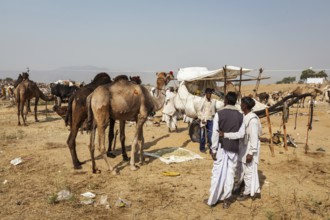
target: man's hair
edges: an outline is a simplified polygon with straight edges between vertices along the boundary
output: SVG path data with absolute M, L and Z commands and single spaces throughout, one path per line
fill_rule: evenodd
M 237 94 L 234 92 L 231 91 L 227 93 L 225 97 L 226 101 L 227 99 L 227 104 L 231 105 L 235 105 L 237 101 Z
M 212 94 L 213 93 L 213 89 L 209 88 L 206 88 L 205 90 L 205 94 L 210 93 L 208 94 Z
M 241 102 L 245 104 L 250 111 L 255 105 L 255 102 L 253 98 L 252 100 L 252 98 L 247 96 L 248 97 L 243 97 L 241 101 Z

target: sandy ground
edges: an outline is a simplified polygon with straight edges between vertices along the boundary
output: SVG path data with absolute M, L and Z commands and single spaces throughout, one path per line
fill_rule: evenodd
M 96 161 L 98 167 L 102 170 L 101 174 L 92 174 L 88 146 L 89 134 L 79 134 L 77 140 L 77 150 L 79 159 L 86 162 L 81 170 L 73 170 L 71 158 L 66 142 L 69 132 L 61 118 L 52 112 L 45 116 L 45 106 L 39 106 L 39 123 L 35 123 L 32 114 L 28 114 L 28 127 L 17 127 L 16 109 L 7 101 L 0 101 L 0 219 L 7 219 L 243 219 L 330 219 L 330 162 L 329 158 L 330 146 L 329 142 L 330 108 L 328 103 L 318 104 L 315 108 L 313 128 L 309 133 L 309 153 L 304 155 L 308 115 L 302 114 L 298 115 L 297 129 L 294 130 L 294 116 L 291 115 L 286 130 L 298 144 L 297 148 L 289 147 L 287 152 L 282 146 L 275 146 L 275 157 L 271 156 L 268 144 L 263 143 L 261 149 L 261 158 L 259 168 L 259 177 L 262 188 L 261 199 L 233 203 L 229 209 L 223 210 L 221 203 L 212 209 L 201 202 L 208 197 L 212 164 L 209 154 L 201 154 L 204 159 L 168 165 L 155 158 L 147 157 L 146 162 L 138 171 L 130 171 L 128 163 L 122 161 L 118 140 L 116 148 L 117 157 L 110 162 L 119 170 L 119 175 L 115 176 L 106 171 L 106 164 L 102 158 Z M 151 124 L 144 126 L 145 142 L 145 152 L 168 147 L 183 147 L 199 154 L 199 145 L 190 141 L 187 125 L 180 121 L 178 122 L 179 133 L 168 133 L 166 125 L 162 122 L 160 127 L 155 127 Z M 72 199 L 55 203 L 55 194 L 64 189 L 68 190 L 73 194 Z M 90 192 L 96 193 L 95 203 L 91 205 L 80 204 L 83 198 L 80 194 Z M 273 132 L 280 129 L 280 115 L 273 115 L 271 119 Z M 127 126 L 126 145 L 131 145 L 134 126 Z M 115 203 L 120 198 L 131 202 L 131 207 L 117 207 Z M 278 85 L 261 85 L 259 92 L 265 91 L 278 90 Z M 174 171 L 182 174 L 177 177 L 162 176 L 161 171 Z M 23 157 L 23 163 L 16 166 L 11 165 L 9 161 L 18 157 Z M 266 120 L 262 118 L 264 137 L 269 137 Z M 102 196 L 107 196 L 108 206 L 97 204 Z M 242 89 L 247 93 L 252 90 L 253 86 L 247 86 Z M 300 113 L 306 113 L 309 109 L 298 109 Z M 321 147 L 325 152 L 316 151 Z M 292 108 L 291 114 L 295 114 Z M 129 153 L 131 147 L 127 147 Z

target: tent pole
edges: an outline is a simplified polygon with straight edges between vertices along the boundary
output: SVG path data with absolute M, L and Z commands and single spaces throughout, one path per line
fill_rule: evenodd
M 242 96 L 241 92 L 241 88 L 242 76 L 242 66 L 240 69 L 240 75 L 239 88 L 239 100 L 241 100 Z
M 261 75 L 263 71 L 263 70 L 261 67 L 259 70 L 259 74 L 257 79 L 256 86 L 254 90 L 254 97 L 257 97 L 259 85 L 260 85 Z
M 227 69 L 226 64 L 224 68 L 223 67 L 224 73 L 224 96 L 226 96 L 227 92 L 227 72 L 226 71 Z

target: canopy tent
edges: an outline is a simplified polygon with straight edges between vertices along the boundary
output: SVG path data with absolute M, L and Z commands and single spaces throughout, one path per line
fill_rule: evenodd
M 189 67 L 187 68 L 180 68 L 177 74 L 177 77 L 178 81 L 185 81 L 206 80 L 214 80 L 223 81 L 224 79 L 224 70 L 223 68 L 215 70 L 209 70 L 205 67 Z M 240 71 L 241 69 L 240 67 L 230 66 L 226 66 L 226 71 L 227 79 L 234 79 L 238 76 L 240 75 Z M 244 74 L 252 71 L 254 70 L 250 69 L 242 68 L 242 74 Z

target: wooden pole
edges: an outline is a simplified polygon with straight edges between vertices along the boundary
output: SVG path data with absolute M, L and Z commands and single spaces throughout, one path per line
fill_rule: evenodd
M 288 151 L 287 142 L 287 137 L 286 124 L 286 120 L 288 116 L 289 112 L 288 111 L 288 106 L 286 102 L 284 102 L 283 105 L 282 120 L 283 125 L 284 139 L 283 137 L 284 143 L 284 147 L 286 151 Z
M 305 147 L 305 154 L 307 154 L 309 149 L 308 142 L 309 134 L 309 130 L 311 130 L 311 110 L 313 103 L 313 99 L 311 99 L 311 103 L 310 104 L 308 117 L 307 130 L 306 140 Z
M 267 118 L 268 125 L 269 131 L 269 138 L 270 136 L 269 143 L 269 147 L 271 151 L 272 155 L 273 158 L 275 156 L 274 151 L 272 136 L 271 122 L 270 120 L 268 108 L 265 109 L 265 110 Z
M 288 151 L 287 142 L 287 137 L 286 124 L 284 116 L 284 113 L 283 115 L 283 119 L 282 117 L 283 123 L 283 124 L 284 140 L 283 138 L 284 142 L 284 147 L 286 151 Z
M 240 75 L 239 88 L 239 98 L 241 101 L 242 96 L 241 93 L 241 89 L 242 75 L 242 66 L 240 69 Z
M 227 90 L 227 77 L 226 66 L 223 68 L 224 72 L 224 96 L 226 96 Z
M 263 70 L 261 67 L 259 70 L 259 74 L 257 79 L 256 86 L 254 90 L 255 94 L 254 94 L 256 98 L 258 92 L 259 84 L 260 86 L 261 75 L 263 71 Z

